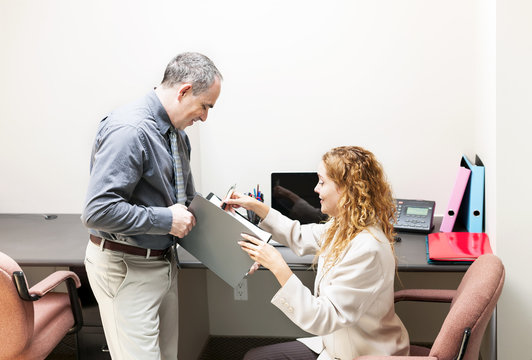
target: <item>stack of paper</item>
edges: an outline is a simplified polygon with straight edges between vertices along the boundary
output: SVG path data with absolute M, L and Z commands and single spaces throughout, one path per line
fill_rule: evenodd
M 484 233 L 454 232 L 446 233 L 434 233 L 428 234 L 426 238 L 427 250 L 427 262 L 433 264 L 466 264 L 471 263 L 482 254 L 493 253 L 489 241 L 488 235 Z

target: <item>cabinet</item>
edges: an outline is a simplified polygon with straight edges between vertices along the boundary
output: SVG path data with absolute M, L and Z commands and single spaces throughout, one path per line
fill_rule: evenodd
M 78 360 L 112 360 L 108 350 L 99 312 L 97 303 L 91 290 L 89 285 L 87 275 L 84 266 L 76 266 L 71 268 L 80 278 L 82 285 L 78 290 L 78 292 L 82 305 L 84 324 L 82 328 L 77 334 Z

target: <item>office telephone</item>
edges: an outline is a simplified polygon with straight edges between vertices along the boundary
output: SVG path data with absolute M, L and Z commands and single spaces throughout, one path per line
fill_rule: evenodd
M 433 227 L 433 221 L 435 205 L 435 201 L 422 200 L 400 199 L 396 199 L 396 215 L 397 219 L 394 225 L 395 231 L 407 232 L 430 233 Z

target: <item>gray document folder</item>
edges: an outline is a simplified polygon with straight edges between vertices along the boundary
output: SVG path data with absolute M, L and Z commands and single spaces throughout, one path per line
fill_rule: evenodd
M 222 279 L 234 288 L 245 276 L 254 262 L 240 247 L 237 242 L 243 240 L 240 234 L 245 233 L 255 236 L 264 241 L 269 241 L 271 235 L 254 225 L 239 214 L 232 214 L 223 210 L 215 203 L 221 201 L 211 193 L 206 199 L 200 195 L 195 196 L 188 209 L 196 217 L 196 224 L 188 235 L 177 241 L 182 247 Z

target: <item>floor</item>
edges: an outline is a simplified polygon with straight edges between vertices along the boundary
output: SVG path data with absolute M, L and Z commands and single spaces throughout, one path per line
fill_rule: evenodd
M 281 342 L 295 340 L 292 338 L 263 337 L 237 337 L 215 336 L 211 336 L 198 359 L 179 359 L 182 360 L 241 360 L 246 352 L 250 349 L 255 347 L 273 344 Z M 77 360 L 76 349 L 76 344 L 75 335 L 67 335 L 62 341 L 45 360 Z
M 76 339 L 76 335 L 75 334 L 71 335 L 66 335 L 65 337 L 52 352 L 45 360 L 76 360 L 77 358 Z
M 251 349 L 256 347 L 294 340 L 293 338 L 263 337 L 236 337 L 212 336 L 209 339 L 198 360 L 241 360 L 246 352 Z
M 198 359 L 178 359 L 181 360 L 241 360 L 246 352 L 250 349 L 256 347 L 294 340 L 294 338 L 274 337 L 243 337 L 221 336 L 210 336 L 201 354 Z M 75 335 L 67 335 L 62 341 L 45 360 L 77 360 L 76 345 Z M 417 344 L 420 345 L 430 346 L 430 344 Z

